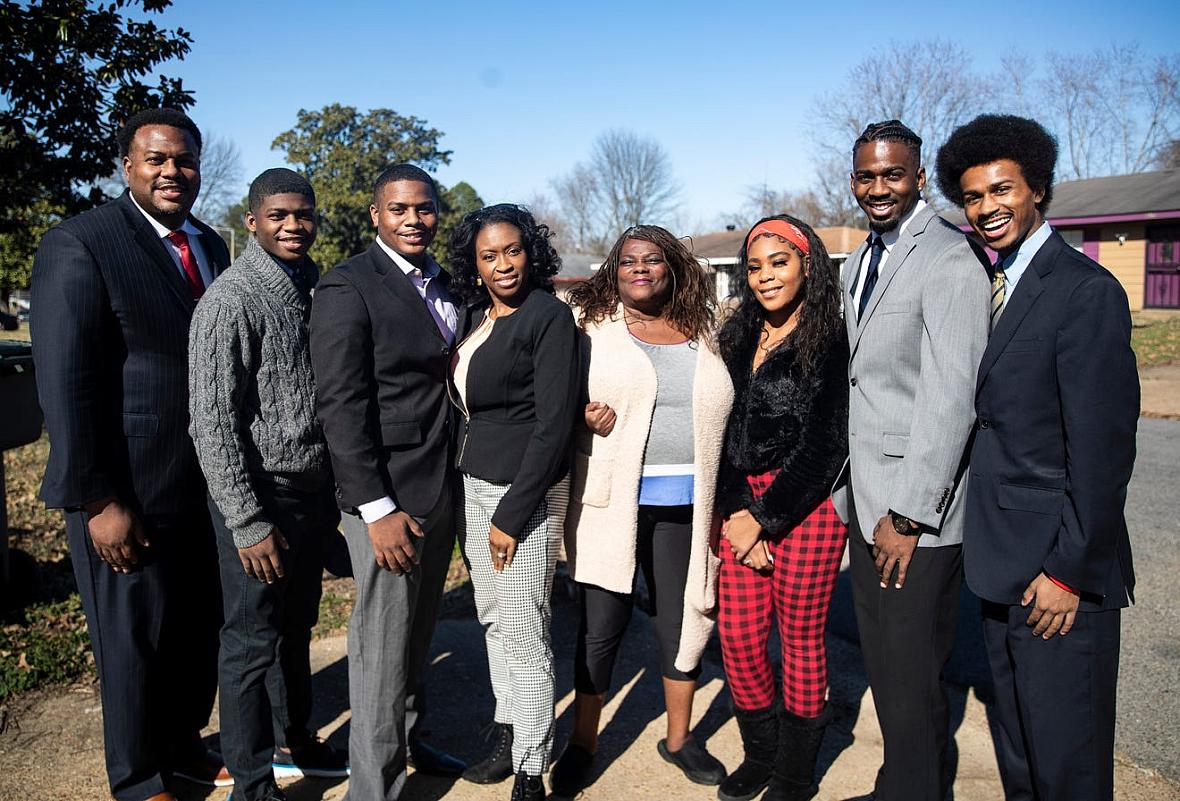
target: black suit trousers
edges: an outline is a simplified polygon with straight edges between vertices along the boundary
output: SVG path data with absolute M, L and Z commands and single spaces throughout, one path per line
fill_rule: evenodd
M 307 730 L 312 700 L 309 646 L 322 592 L 323 540 L 335 535 L 340 517 L 331 487 L 315 494 L 301 493 L 287 489 L 258 492 L 268 518 L 283 534 L 289 548 L 280 551 L 285 576 L 271 585 L 245 574 L 237 548 L 216 504 L 209 502 L 219 553 L 225 622 L 221 630 L 221 649 L 219 663 L 221 742 L 225 762 L 235 780 L 234 800 L 249 801 L 264 797 L 274 784 L 272 758 L 276 743 L 295 748 L 308 743 L 312 734 Z
M 915 549 L 903 589 L 881 588 L 870 547 L 855 525 L 849 539 L 854 603 L 862 651 L 884 742 L 884 762 L 878 774 L 874 794 L 875 801 L 942 801 L 953 779 L 946 757 L 949 734 L 948 702 L 941 684 L 941 673 L 952 650 L 962 578 L 962 549 L 959 545 Z
M 982 605 L 984 637 L 995 688 L 996 752 L 1007 801 L 1110 801 L 1113 797 L 1113 760 L 1117 677 L 1119 659 L 1121 610 L 1078 612 L 1071 633 L 1046 640 L 1034 636 L 1027 622 L 1029 608 L 984 601 Z
M 106 762 L 111 791 L 118 801 L 137 801 L 165 791 L 173 769 L 204 758 L 205 750 L 199 731 L 208 724 L 216 693 L 218 630 L 222 620 L 217 559 L 213 533 L 207 511 L 199 507 L 184 515 L 147 517 L 142 520 L 151 547 L 140 550 L 140 566 L 128 575 L 116 573 L 95 554 L 84 512 L 67 512 L 66 525 L 73 567 L 86 618 L 100 682 Z

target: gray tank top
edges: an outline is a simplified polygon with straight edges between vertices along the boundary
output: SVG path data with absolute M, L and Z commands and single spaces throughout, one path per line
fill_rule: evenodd
M 691 476 L 693 459 L 692 395 L 697 357 L 696 349 L 691 342 L 668 345 L 651 344 L 633 338 L 634 342 L 646 353 L 656 371 L 658 386 L 655 407 L 647 442 L 644 463 L 645 468 L 656 465 L 666 466 L 687 465 L 686 473 Z

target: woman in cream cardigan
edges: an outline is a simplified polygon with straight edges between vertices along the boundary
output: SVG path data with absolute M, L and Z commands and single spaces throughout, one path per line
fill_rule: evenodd
M 577 585 L 582 617 L 577 641 L 575 720 L 570 742 L 551 774 L 554 793 L 572 795 L 585 784 L 597 744 L 599 718 L 618 649 L 631 615 L 636 571 L 642 568 L 651 601 L 651 620 L 660 648 L 668 734 L 658 745 L 660 755 L 696 783 L 716 785 L 726 776 L 722 765 L 689 736 L 689 722 L 702 653 L 715 622 L 717 565 L 714 501 L 725 427 L 733 396 L 731 381 L 714 343 L 715 297 L 711 282 L 685 244 L 657 226 L 635 226 L 624 233 L 594 276 L 570 292 L 589 351 L 587 427 L 575 433 L 571 502 L 565 527 L 569 572 Z

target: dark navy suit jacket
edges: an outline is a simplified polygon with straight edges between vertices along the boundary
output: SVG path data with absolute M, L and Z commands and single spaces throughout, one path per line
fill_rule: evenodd
M 188 332 L 195 301 L 167 248 L 125 191 L 121 197 L 64 222 L 45 233 L 36 255 L 33 269 L 31 326 L 38 392 L 52 446 L 40 496 L 50 508 L 77 507 L 112 494 L 142 514 L 175 514 L 203 503 L 205 486 L 188 433 Z M 228 267 L 229 255 L 222 238 L 208 226 L 189 218 L 202 231 L 201 244 L 215 276 Z
M 1135 456 L 1135 438 L 1139 407 L 1139 385 L 1135 357 L 1130 346 L 1130 318 L 1125 291 L 1108 271 L 1068 245 L 1054 232 L 1039 250 L 1020 279 L 988 342 L 978 373 L 976 403 L 978 422 L 971 454 L 964 558 L 967 583 L 980 598 L 1006 604 L 1018 604 L 1025 588 L 1042 571 L 1081 592 L 1083 612 L 1124 607 L 1133 596 L 1134 574 L 1124 508 Z

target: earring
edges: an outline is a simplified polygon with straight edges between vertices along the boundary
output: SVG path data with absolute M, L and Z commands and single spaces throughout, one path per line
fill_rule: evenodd
M 477 276 L 475 280 L 475 283 L 477 287 L 481 287 L 483 284 L 482 278 L 481 276 Z

